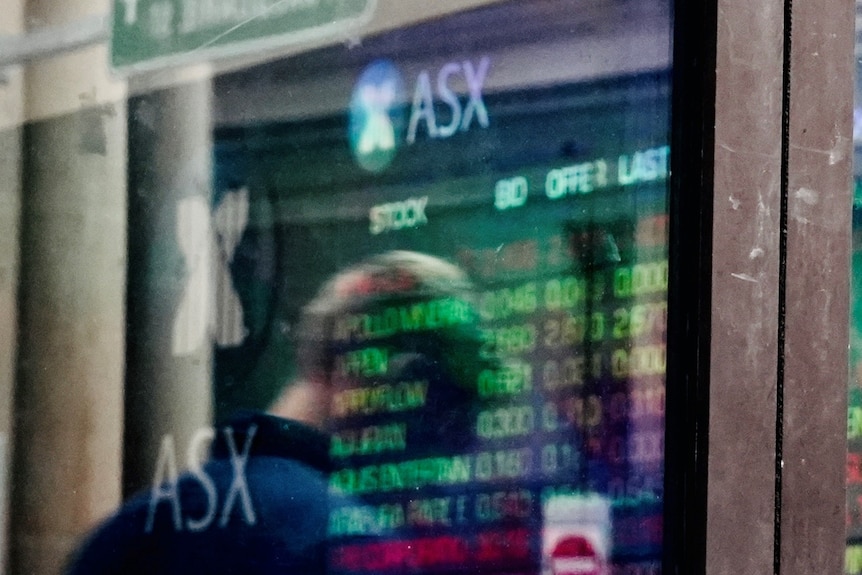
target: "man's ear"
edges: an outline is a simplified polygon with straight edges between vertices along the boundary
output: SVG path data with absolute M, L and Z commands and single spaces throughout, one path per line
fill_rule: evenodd
M 325 428 L 330 421 L 332 391 L 328 382 L 317 378 L 310 378 L 295 382 L 286 386 L 268 411 L 274 415 L 302 422 L 321 429 Z

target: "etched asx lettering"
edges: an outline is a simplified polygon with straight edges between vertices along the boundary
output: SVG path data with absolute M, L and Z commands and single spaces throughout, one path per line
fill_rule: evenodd
M 483 98 L 483 88 L 490 66 L 490 59 L 484 55 L 476 66 L 468 60 L 461 62 L 450 62 L 442 66 L 436 75 L 436 99 L 448 108 L 448 122 L 440 123 L 440 118 L 435 110 L 435 93 L 432 89 L 431 77 L 427 70 L 420 71 L 415 86 L 411 112 L 406 139 L 409 144 L 414 144 L 420 124 L 424 122 L 425 130 L 430 138 L 439 139 L 449 138 L 458 131 L 467 131 L 475 119 L 481 127 L 487 128 L 490 122 L 487 108 Z M 468 101 L 462 106 L 461 100 L 451 86 L 450 79 L 462 76 L 468 92 Z
M 180 531 L 200 532 L 209 529 L 217 514 L 219 497 L 216 483 L 203 467 L 200 455 L 215 436 L 215 432 L 209 428 L 198 431 L 191 440 L 187 453 L 188 472 L 182 480 L 178 477 L 174 439 L 170 434 L 163 437 L 151 490 L 144 532 L 152 532 L 159 507 L 162 503 L 169 505 L 173 530 Z M 219 527 L 226 527 L 237 499 L 240 503 L 243 520 L 249 525 L 257 523 L 245 474 L 245 469 L 253 439 L 257 428 L 253 425 L 248 428 L 242 450 L 237 449 L 232 428 L 227 427 L 222 430 L 228 448 L 232 473 L 232 480 L 225 497 L 218 523 Z M 200 517 L 185 516 L 184 524 L 180 493 L 180 483 L 189 480 L 198 482 L 206 497 L 206 510 Z

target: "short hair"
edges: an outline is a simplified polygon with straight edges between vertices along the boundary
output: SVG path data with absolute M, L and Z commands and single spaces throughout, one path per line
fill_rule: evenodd
M 466 344 L 478 354 L 481 344 L 474 288 L 466 274 L 458 267 L 442 259 L 425 254 L 409 251 L 390 251 L 370 258 L 343 270 L 327 281 L 308 305 L 303 309 L 298 331 L 298 363 L 301 375 L 330 379 L 337 354 L 367 345 L 369 341 L 382 341 L 376 337 L 363 339 L 361 334 L 345 332 L 343 322 L 348 318 L 399 308 L 403 311 L 412 305 L 436 301 L 454 302 L 461 313 L 459 322 L 436 329 L 419 329 L 412 333 L 391 334 L 387 342 L 395 347 L 416 349 L 433 356 Z M 477 357 L 469 359 L 478 365 L 479 361 Z M 460 381 L 460 385 L 476 383 Z

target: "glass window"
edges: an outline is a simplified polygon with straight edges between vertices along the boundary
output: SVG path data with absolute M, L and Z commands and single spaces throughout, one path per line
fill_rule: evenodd
M 124 503 L 70 556 L 70 572 L 239 572 L 426 573 L 659 574 L 662 565 L 671 67 L 671 9 L 667 0 L 501 1 L 469 9 L 430 9 L 427 17 L 391 26 L 379 14 L 398 13 L 397 2 L 378 1 L 365 14 L 369 33 L 312 37 L 282 53 L 262 51 L 175 72 L 132 77 L 128 102 L 128 229 L 123 423 L 110 428 L 123 454 Z M 203 29 L 231 18 L 228 8 L 169 13 L 170 2 L 145 2 L 152 26 Z M 100 112 L 73 128 L 85 146 L 112 146 L 98 130 Z
M 547 573 L 658 572 L 661 553 L 666 296 L 669 75 L 668 7 L 661 3 L 617 4 L 599 2 L 589 5 L 508 3 L 364 39 L 360 45 L 332 47 L 220 77 L 214 83 L 215 101 L 213 221 L 224 273 L 218 284 L 214 392 L 216 419 L 227 421 L 238 407 L 264 408 L 277 397 L 286 379 L 301 376 L 303 312 L 330 276 L 378 254 L 405 249 L 445 259 L 467 274 L 475 287 L 467 308 L 445 288 L 435 295 L 416 297 L 411 276 L 372 274 L 342 288 L 361 300 L 370 293 L 379 299 L 337 318 L 319 344 L 336 346 L 330 358 L 333 472 L 329 487 L 346 499 L 329 510 L 330 567 L 347 572 L 498 570 Z M 407 350 L 425 349 L 415 339 L 438 337 L 424 361 L 402 365 Z M 451 382 L 439 382 L 438 364 L 457 374 Z
M 851 270 L 850 369 L 848 400 L 848 418 L 847 435 L 848 443 L 847 466 L 847 548 L 845 562 L 845 572 L 849 574 L 862 573 L 862 330 L 862 264 L 862 199 L 862 136 L 862 106 L 860 100 L 862 75 L 860 75 L 860 48 L 857 41 L 856 52 L 856 70 L 854 120 L 854 193 L 852 227 L 853 231 Z M 860 7 L 857 2 L 856 13 L 860 14 Z

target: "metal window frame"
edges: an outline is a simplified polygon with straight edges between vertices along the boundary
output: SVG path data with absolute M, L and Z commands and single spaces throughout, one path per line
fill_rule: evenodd
M 854 3 L 850 0 L 792 0 L 750 3 L 719 0 L 695 6 L 677 2 L 675 109 L 672 249 L 668 397 L 668 476 L 668 516 L 681 518 L 666 525 L 669 554 L 682 559 L 668 564 L 670 573 L 777 573 L 783 574 L 843 573 L 845 538 L 844 489 L 848 358 L 854 24 Z

